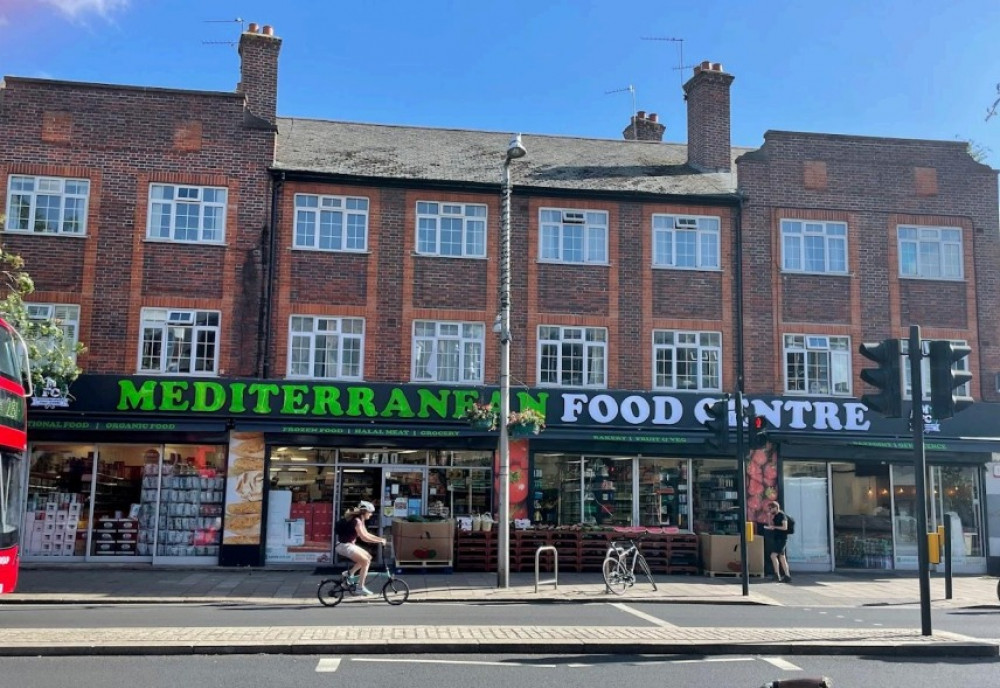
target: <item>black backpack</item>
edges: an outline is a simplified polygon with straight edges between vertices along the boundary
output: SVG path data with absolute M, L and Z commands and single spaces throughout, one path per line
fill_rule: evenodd
M 355 533 L 355 526 L 354 519 L 339 519 L 335 525 L 335 532 L 338 542 L 347 542 Z
M 795 520 L 789 515 L 785 513 L 785 517 L 787 526 L 786 534 L 791 535 L 795 533 Z

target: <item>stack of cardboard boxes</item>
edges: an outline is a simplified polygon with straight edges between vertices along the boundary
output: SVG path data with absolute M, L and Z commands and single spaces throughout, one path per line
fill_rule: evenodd
M 68 557 L 83 554 L 83 543 L 86 533 L 86 526 L 81 527 L 80 520 L 83 506 L 76 493 L 56 493 L 48 495 L 46 502 L 30 503 L 26 516 L 24 533 L 26 533 L 25 555 Z M 81 543 L 79 549 L 77 545 L 78 536 Z
M 331 541 L 333 524 L 333 515 L 332 504 L 319 502 L 315 503 L 293 502 L 290 507 L 290 520 L 304 520 L 304 542 L 297 546 L 307 549 L 320 549 L 324 551 L 329 551 Z
M 92 538 L 92 551 L 93 555 L 135 556 L 136 552 L 138 533 L 138 520 L 127 518 L 103 518 L 96 518 Z

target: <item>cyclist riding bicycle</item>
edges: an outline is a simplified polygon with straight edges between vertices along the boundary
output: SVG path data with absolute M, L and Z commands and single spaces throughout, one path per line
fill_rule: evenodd
M 361 501 L 358 506 L 345 512 L 344 517 L 335 525 L 335 532 L 338 543 L 335 550 L 338 554 L 352 561 L 353 565 L 345 573 L 345 577 L 353 583 L 357 581 L 364 596 L 371 596 L 375 594 L 366 588 L 365 584 L 372 558 L 368 552 L 357 544 L 358 539 L 367 543 L 386 545 L 386 539 L 370 534 L 365 526 L 365 522 L 375 511 L 374 505 L 368 501 Z

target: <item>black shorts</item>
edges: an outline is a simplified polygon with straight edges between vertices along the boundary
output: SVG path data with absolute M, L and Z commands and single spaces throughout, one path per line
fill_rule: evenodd
M 772 551 L 776 553 L 780 554 L 784 553 L 786 548 L 787 542 L 787 535 L 784 534 L 780 535 L 775 535 L 773 539 L 772 547 L 773 547 Z

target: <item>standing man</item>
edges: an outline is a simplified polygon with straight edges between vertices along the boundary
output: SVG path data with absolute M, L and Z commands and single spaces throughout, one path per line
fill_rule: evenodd
M 788 520 L 777 501 L 772 501 L 768 508 L 771 518 L 771 524 L 763 527 L 771 532 L 772 546 L 770 555 L 772 566 L 777 582 L 791 583 L 790 571 L 786 555 Z M 784 576 L 781 575 L 784 570 Z

